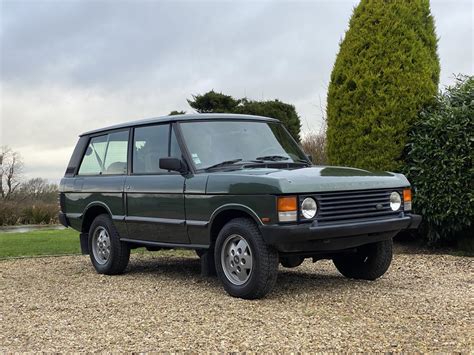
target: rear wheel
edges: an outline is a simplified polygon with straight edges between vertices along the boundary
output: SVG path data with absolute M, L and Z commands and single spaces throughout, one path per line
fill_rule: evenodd
M 98 273 L 112 275 L 123 273 L 129 262 L 130 248 L 128 244 L 120 241 L 119 235 L 112 221 L 108 215 L 102 214 L 95 218 L 89 230 L 89 246 L 91 262 Z
M 265 244 L 258 228 L 252 220 L 244 218 L 237 218 L 229 222 L 223 227 L 218 236 L 215 247 L 214 255 L 216 266 L 216 270 L 219 278 L 223 284 L 225 290 L 232 296 L 247 299 L 255 299 L 264 297 L 273 287 L 276 282 L 278 269 L 278 252 L 269 246 Z
M 356 252 L 353 254 L 340 255 L 333 258 L 333 262 L 340 273 L 346 277 L 356 279 L 374 280 L 382 276 L 388 269 L 391 263 L 392 257 L 392 248 L 393 242 L 391 238 L 390 240 L 382 241 L 365 245 L 358 247 Z

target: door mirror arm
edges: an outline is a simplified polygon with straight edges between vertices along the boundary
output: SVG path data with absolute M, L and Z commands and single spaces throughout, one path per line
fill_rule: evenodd
M 186 165 L 181 159 L 172 157 L 168 157 L 164 158 L 160 158 L 159 161 L 159 165 L 160 169 L 168 170 L 172 171 L 176 171 L 182 174 L 186 173 L 188 170 Z

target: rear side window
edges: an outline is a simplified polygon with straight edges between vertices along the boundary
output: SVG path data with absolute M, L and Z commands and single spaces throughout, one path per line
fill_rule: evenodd
M 82 161 L 78 174 L 81 175 L 106 175 L 127 174 L 127 168 L 128 131 L 120 131 L 101 136 L 91 138 Z

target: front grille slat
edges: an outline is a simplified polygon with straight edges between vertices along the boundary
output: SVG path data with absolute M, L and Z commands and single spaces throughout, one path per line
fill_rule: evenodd
M 330 197 L 322 196 L 321 199 L 323 201 L 333 201 L 350 199 L 357 200 L 361 200 L 377 198 L 388 198 L 390 194 L 391 193 L 379 193 L 381 194 L 376 194 L 358 195 L 354 195 L 340 196 Z
M 389 201 L 389 196 L 380 198 L 357 199 L 352 199 L 332 201 L 327 200 L 323 200 L 323 199 L 319 200 L 321 206 L 341 205 L 345 205 L 353 203 L 357 203 L 366 202 L 368 203 L 371 202 L 376 204 L 380 201 Z
M 369 212 L 367 213 L 351 214 L 334 216 L 326 217 L 319 219 L 322 221 L 350 219 L 373 217 L 391 215 L 395 215 L 399 214 L 392 211 L 384 211 L 380 212 L 374 213 Z
M 370 209 L 365 208 L 345 210 L 320 212 L 319 216 L 323 217 L 328 216 L 334 216 L 350 214 L 367 213 L 380 214 L 378 213 L 389 211 L 389 212 L 393 212 L 390 208 L 384 207 L 386 208 L 378 209 L 374 208 Z
M 324 211 L 339 210 L 354 209 L 367 207 L 368 208 L 372 207 L 376 208 L 375 207 L 376 202 L 369 202 L 371 203 L 366 203 L 360 204 L 362 203 L 355 204 L 349 203 L 351 204 L 331 205 L 324 205 L 320 204 L 324 209 Z M 383 207 L 385 208 L 390 206 L 388 202 L 386 203 L 382 203 Z
M 316 195 L 319 206 L 319 210 L 317 218 L 318 222 L 325 223 L 334 223 L 339 221 L 342 223 L 352 221 L 383 218 L 387 218 L 399 215 L 401 210 L 395 212 L 391 210 L 389 201 L 391 192 L 396 191 L 402 195 L 402 189 L 385 189 L 381 190 L 375 190 L 353 191 L 339 192 L 321 193 Z

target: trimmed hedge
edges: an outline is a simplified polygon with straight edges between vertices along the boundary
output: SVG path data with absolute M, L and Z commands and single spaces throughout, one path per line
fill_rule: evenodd
M 474 171 L 473 167 L 474 149 L 474 77 L 458 77 L 457 83 L 438 96 L 435 104 L 422 112 L 420 122 L 414 126 L 413 130 L 410 134 L 406 152 L 406 172 L 416 192 L 414 196 L 414 211 L 423 215 L 423 223 L 421 231 L 426 239 L 432 244 L 457 240 L 467 237 L 473 240 L 474 236 L 473 224 L 474 220 Z
M 354 10 L 348 30 L 340 46 L 340 50 L 334 65 L 328 90 L 327 119 L 328 157 L 331 164 L 352 166 L 373 170 L 383 170 L 398 171 L 403 165 L 402 154 L 410 128 L 417 121 L 420 112 L 436 95 L 440 71 L 434 23 L 428 0 L 392 1 L 362 0 Z

